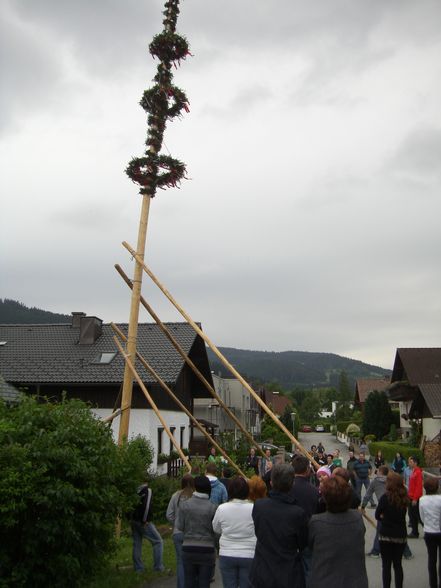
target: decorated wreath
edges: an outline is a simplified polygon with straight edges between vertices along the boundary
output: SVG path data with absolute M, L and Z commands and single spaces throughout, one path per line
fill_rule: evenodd
M 144 156 L 132 159 L 126 169 L 127 175 L 140 186 L 140 193 L 154 197 L 157 188 L 178 187 L 181 180 L 185 178 L 186 168 L 184 163 L 170 156 L 160 154 L 167 120 L 171 120 L 176 117 L 181 115 L 183 111 L 189 112 L 189 101 L 184 91 L 172 84 L 173 76 L 171 71 L 172 66 L 184 59 L 190 54 L 187 40 L 175 32 L 179 9 L 179 0 L 167 0 L 165 5 L 163 25 L 164 29 L 162 33 L 155 35 L 149 47 L 150 53 L 160 60 L 154 80 L 155 84 L 152 88 L 145 90 L 140 103 L 142 107 L 148 114 L 148 130 L 146 142 L 147 149 Z

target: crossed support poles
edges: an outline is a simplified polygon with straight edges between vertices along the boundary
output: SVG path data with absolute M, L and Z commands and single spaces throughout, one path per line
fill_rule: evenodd
M 147 266 L 142 258 L 127 242 L 123 242 L 123 246 L 127 249 L 135 260 L 136 266 L 146 273 L 201 338 L 205 341 L 228 370 L 240 381 L 243 386 L 273 421 L 287 436 L 300 452 L 304 454 L 317 469 L 319 465 L 312 456 L 299 442 L 237 371 L 228 361 L 194 321 L 176 301 Z M 163 389 L 189 417 L 194 424 L 218 450 L 238 473 L 244 475 L 240 469 L 208 433 L 161 379 L 155 371 L 140 354 L 129 350 L 127 338 L 115 325 L 111 325 L 121 341 L 127 342 L 126 353 L 116 336 L 115 341 L 126 362 L 126 367 L 130 372 L 132 379 L 135 378 L 144 394 L 163 425 L 164 429 L 183 460 L 187 468 L 191 469 L 187 459 L 160 415 L 160 413 L 135 369 L 134 362 L 135 356 L 158 382 Z M 236 416 L 232 413 L 196 366 L 186 354 L 148 303 L 139 293 L 139 301 L 143 305 L 184 360 L 207 389 L 238 427 L 247 439 L 253 445 L 262 453 L 261 449 Z M 129 279 L 118 264 L 116 270 L 132 290 L 137 285 Z M 108 419 L 114 418 L 123 411 L 128 414 L 130 409 L 124 401 L 124 394 L 120 411 L 115 411 Z

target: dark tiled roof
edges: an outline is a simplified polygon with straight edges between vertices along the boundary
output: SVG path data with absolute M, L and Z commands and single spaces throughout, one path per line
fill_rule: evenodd
M 20 397 L 20 392 L 14 387 L 6 382 L 0 374 L 0 398 L 7 403 L 15 403 L 19 401 Z
M 437 384 L 420 384 L 419 388 L 429 409 L 430 412 L 434 418 L 441 418 L 441 383 Z
M 119 352 L 110 364 L 93 364 L 100 353 L 117 351 L 113 338 L 113 331 L 110 324 L 103 324 L 101 335 L 93 345 L 78 345 L 79 328 L 74 328 L 69 324 L 40 324 L 38 325 L 0 325 L 0 341 L 7 343 L 0 345 L 0 371 L 6 381 L 24 384 L 51 383 L 120 383 L 123 377 L 124 361 Z M 138 350 L 167 383 L 174 383 L 178 377 L 184 364 L 183 360 L 156 324 L 142 323 L 138 325 L 138 335 L 137 344 Z M 198 336 L 188 323 L 165 323 L 167 327 L 186 353 L 189 353 Z M 136 367 L 145 384 L 156 382 L 138 362 Z M 121 330 L 127 335 L 127 324 L 117 324 Z
M 411 385 L 418 385 L 424 383 L 441 383 L 441 348 L 397 348 L 397 355 L 394 367 L 392 380 L 401 379 L 407 379 Z M 398 368 L 402 366 L 404 374 L 398 374 Z M 401 366 L 397 365 L 401 363 Z
M 358 396 L 358 400 L 360 404 L 364 404 L 367 398 L 371 392 L 376 391 L 382 392 L 386 390 L 390 384 L 390 378 L 387 376 L 381 379 L 375 378 L 356 379 L 356 393 Z

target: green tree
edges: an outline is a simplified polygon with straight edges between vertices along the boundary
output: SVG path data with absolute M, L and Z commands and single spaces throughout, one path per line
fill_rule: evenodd
M 267 414 L 262 421 L 261 426 L 261 434 L 262 440 L 268 440 L 272 439 L 273 443 L 278 446 L 283 446 L 288 450 L 291 446 L 291 442 L 289 438 L 285 434 L 272 420 Z
M 391 408 L 386 395 L 384 392 L 373 391 L 368 396 L 364 405 L 363 428 L 364 435 L 370 434 L 374 434 L 377 440 L 381 440 L 386 435 L 387 435 L 394 420 Z
M 342 401 L 348 401 L 354 399 L 354 393 L 350 386 L 347 374 L 343 369 L 340 374 L 338 388 L 338 399 Z
M 76 400 L 50 403 L 41 399 L 27 398 L 12 408 L 0 402 L 0 536 L 0 586 L 30 586 L 73 587 L 86 585 L 115 546 L 115 519 L 132 509 L 137 499 L 136 489 L 151 462 L 152 451 L 147 441 L 142 439 L 118 447 L 113 441 L 110 428 L 97 420 L 86 404 Z
M 319 414 L 321 410 L 321 404 L 319 399 L 316 394 L 311 393 L 305 397 L 300 407 L 300 417 L 303 422 L 313 422 L 319 418 Z

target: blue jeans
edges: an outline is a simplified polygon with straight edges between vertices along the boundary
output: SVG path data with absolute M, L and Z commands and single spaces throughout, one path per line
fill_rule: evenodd
M 136 521 L 131 521 L 131 525 L 133 541 L 133 561 L 135 571 L 140 572 L 145 569 L 142 560 L 142 539 L 145 538 L 152 544 L 153 551 L 154 571 L 164 571 L 163 558 L 163 541 L 161 536 L 157 530 L 154 524 L 149 522 L 145 525 Z
M 176 554 L 177 576 L 177 588 L 185 588 L 185 583 L 184 568 L 182 558 L 182 552 L 183 534 L 184 533 L 181 532 L 173 534 L 173 540 Z
M 251 567 L 253 562 L 253 558 L 236 557 L 226 556 L 219 556 L 219 562 L 223 584 L 223 588 L 249 588 L 249 578 Z
M 357 494 L 361 501 L 361 494 L 363 486 L 364 486 L 366 490 L 367 490 L 370 484 L 370 482 L 369 478 L 359 479 L 361 478 L 356 478 L 356 487 L 355 489 Z M 370 500 L 371 507 L 372 506 L 374 505 L 373 496 Z
M 211 580 L 214 575 L 215 559 L 214 547 L 212 551 L 205 553 L 186 551 L 183 549 L 182 553 L 185 581 L 185 588 L 209 588 Z
M 312 551 L 308 548 L 310 547 L 306 547 L 301 553 L 301 557 L 304 574 L 306 587 L 307 585 L 308 587 L 308 579 L 311 567 L 312 559 Z

